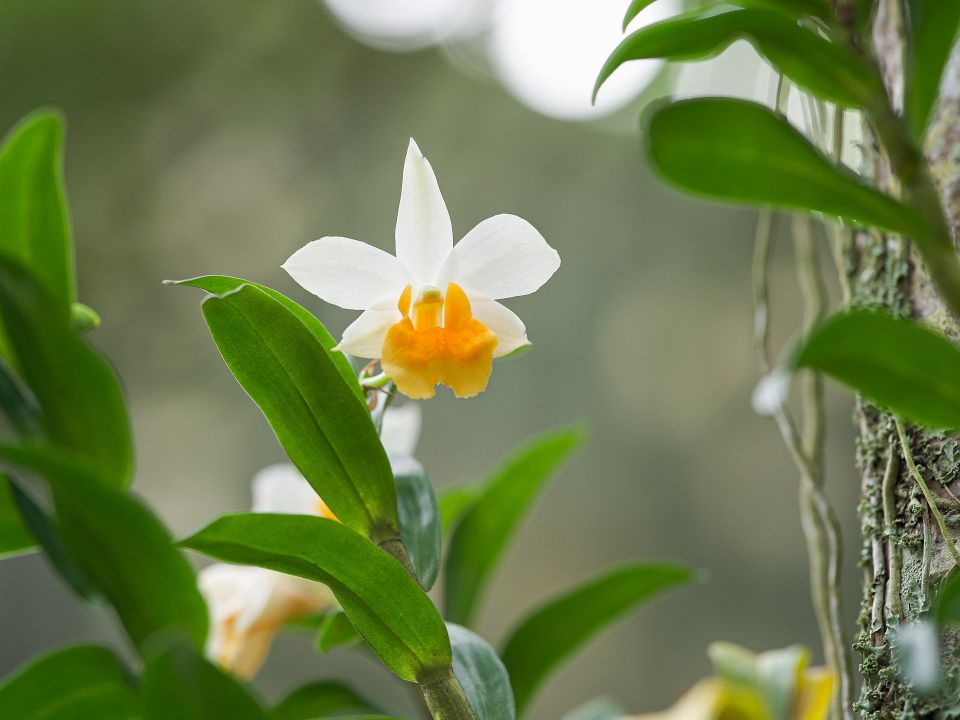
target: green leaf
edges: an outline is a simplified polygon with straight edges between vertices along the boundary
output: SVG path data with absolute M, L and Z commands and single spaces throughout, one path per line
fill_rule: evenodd
M 43 110 L 28 115 L 7 135 L 0 149 L 0 255 L 25 266 L 46 294 L 54 300 L 56 313 L 61 317 L 66 316 L 75 294 L 72 239 L 62 174 L 63 118 L 57 111 Z
M 472 506 L 481 494 L 481 488 L 471 485 L 462 484 L 445 487 L 438 492 L 438 505 L 441 518 L 441 533 L 444 538 L 454 529 L 468 509 Z
M 816 328 L 796 350 L 792 364 L 796 368 L 810 368 L 824 373 L 914 423 L 932 428 L 960 429 L 960 348 L 943 336 L 910 320 L 900 319 L 878 312 L 859 310 L 834 316 Z
M 335 514 L 346 525 L 378 542 L 398 535 L 396 490 L 389 462 L 369 414 L 336 368 L 331 356 L 296 315 L 265 292 L 249 284 L 225 295 L 207 297 L 202 306 L 206 321 L 223 358 L 238 381 L 263 412 L 288 456 Z
M 14 487 L 11 481 L 7 476 L 0 474 L 0 557 L 8 557 L 27 553 L 35 549 L 37 543 L 21 515 L 14 492 Z
M 28 388 L 24 387 L 6 362 L 0 357 L 0 409 L 6 417 L 12 429 L 20 435 L 31 435 L 38 432 L 40 410 L 35 398 Z
M 80 565 L 71 557 L 66 548 L 61 534 L 55 520 L 11 479 L 10 486 L 13 501 L 33 541 L 40 546 L 47 560 L 62 578 L 80 597 L 90 600 L 97 598 L 99 594 L 95 585 Z
M 691 581 L 696 577 L 692 571 L 681 566 L 647 563 L 620 568 L 591 581 L 551 601 L 529 616 L 514 629 L 507 640 L 502 656 L 512 682 L 519 717 L 523 715 L 538 688 L 559 665 L 595 634 L 637 606 L 663 591 Z
M 452 648 L 454 673 L 459 681 L 478 720 L 515 720 L 516 716 L 512 689 L 507 671 L 502 662 L 487 642 L 471 631 L 459 625 L 448 623 L 447 627 Z
M 153 653 L 147 664 L 143 684 L 143 692 L 145 708 L 144 720 L 210 720 L 222 718 L 226 720 L 265 720 L 266 715 L 253 695 L 233 678 L 208 661 L 198 652 L 186 644 L 176 643 L 157 653 Z
M 363 391 L 359 384 L 358 378 L 345 354 L 334 350 L 337 343 L 324 326 L 314 315 L 297 303 L 276 290 L 260 284 L 239 278 L 221 275 L 208 275 L 177 281 L 163 281 L 168 285 L 185 285 L 200 288 L 211 294 L 223 295 L 236 290 L 244 284 L 251 285 L 266 293 L 297 317 L 329 354 L 332 361 L 346 382 L 362 401 L 364 400 Z
M 713 8 L 645 26 L 627 37 L 613 52 L 600 71 L 593 94 L 594 100 L 601 86 L 625 62 L 654 58 L 676 61 L 702 60 L 716 56 L 737 40 L 745 39 L 779 71 L 803 88 L 828 100 L 850 107 L 861 107 L 869 103 L 882 88 L 879 78 L 859 57 L 841 45 L 831 42 L 815 32 L 802 27 L 795 20 L 775 11 L 760 9 L 734 9 L 718 12 Z
M 400 535 L 420 584 L 426 591 L 432 587 L 438 575 L 440 562 L 440 515 L 433 489 L 422 466 L 414 458 L 404 455 L 391 455 L 390 460 L 396 482 Z
M 173 546 L 169 533 L 145 505 L 131 495 L 106 485 L 82 466 L 52 449 L 0 444 L 0 458 L 43 476 L 52 488 L 60 534 L 69 554 L 112 604 L 132 641 L 141 651 L 148 639 L 159 630 L 174 629 L 181 631 L 199 648 L 203 646 L 207 627 L 207 608 L 197 588 L 193 571 L 180 551 Z
M 446 560 L 445 599 L 446 616 L 452 622 L 469 626 L 481 596 L 509 542 L 538 493 L 566 457 L 581 444 L 584 433 L 576 428 L 555 430 L 538 437 L 521 448 L 498 468 L 482 489 L 480 496 L 466 512 L 453 532 Z
M 380 710 L 348 686 L 338 681 L 318 681 L 300 687 L 285 698 L 268 713 L 269 720 L 310 720 L 328 717 L 334 713 L 341 713 L 349 711 L 374 713 Z
M 729 4 L 744 7 L 757 7 L 774 9 L 795 17 L 811 16 L 825 18 L 830 17 L 831 11 L 823 0 L 730 0 Z M 631 21 L 643 10 L 657 0 L 632 0 L 625 15 L 622 26 L 624 31 Z
M 101 322 L 101 318 L 97 312 L 83 303 L 76 302 L 71 304 L 70 313 L 70 324 L 73 331 L 80 334 L 88 332 L 100 326 Z
M 0 706 L 4 717 L 13 720 L 131 720 L 141 718 L 140 702 L 128 671 L 112 652 L 103 647 L 88 645 L 79 645 L 55 650 L 31 661 L 14 671 L 0 682 Z
M 405 680 L 414 681 L 420 676 L 449 666 L 451 660 L 449 640 L 442 619 L 430 600 L 396 560 L 339 522 L 312 516 L 250 513 L 224 516 L 181 544 L 223 561 L 255 565 L 324 583 L 332 590 L 358 633 L 390 669 Z
M 647 152 L 653 165 L 667 181 L 688 192 L 706 197 L 733 202 L 773 206 L 822 213 L 856 223 L 870 225 L 913 236 L 927 234 L 925 223 L 914 210 L 862 182 L 855 174 L 825 157 L 781 116 L 759 104 L 726 98 L 699 98 L 666 105 L 652 114 L 645 137 Z
M 936 104 L 943 73 L 955 44 L 960 26 L 960 3 L 955 1 L 933 0 L 905 0 L 903 6 L 908 38 L 904 61 L 905 78 L 904 107 L 905 114 L 916 136 L 922 138 Z
M 561 720 L 623 720 L 627 714 L 625 710 L 616 702 L 608 698 L 600 697 L 587 702 L 571 710 L 564 715 Z
M 938 624 L 960 625 L 960 572 L 955 567 L 945 578 L 937 592 L 934 604 L 934 617 Z
M 100 479 L 115 487 L 126 487 L 132 478 L 133 452 L 130 427 L 120 383 L 111 366 L 70 329 L 68 315 L 59 313 L 51 299 L 22 268 L 0 257 L 0 312 L 15 358 L 15 365 L 41 408 L 41 431 L 51 442 L 88 458 L 93 464 Z
M 345 647 L 354 645 L 362 641 L 344 611 L 331 611 L 325 615 L 323 620 L 317 631 L 316 644 L 319 651 L 325 653 L 339 647 Z

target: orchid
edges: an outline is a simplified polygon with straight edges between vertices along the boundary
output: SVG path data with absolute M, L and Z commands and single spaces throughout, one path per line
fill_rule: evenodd
M 437 383 L 450 387 L 458 397 L 469 397 L 485 390 L 494 360 L 530 344 L 521 319 L 497 300 L 534 293 L 553 275 L 560 265 L 559 255 L 530 223 L 514 215 L 499 214 L 481 222 L 454 245 L 451 221 L 431 165 L 412 138 L 407 149 L 396 230 L 396 257 L 365 243 L 342 237 L 325 237 L 311 242 L 293 254 L 282 266 L 296 282 L 328 303 L 363 312 L 344 332 L 337 349 L 362 358 L 380 359 L 383 368 L 405 395 L 419 399 L 433 397 Z

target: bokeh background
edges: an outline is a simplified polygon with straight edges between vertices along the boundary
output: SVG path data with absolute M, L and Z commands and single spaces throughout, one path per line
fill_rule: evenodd
M 353 317 L 303 293 L 279 268 L 292 251 L 323 234 L 346 235 L 391 249 L 407 137 L 414 136 L 435 166 L 458 236 L 495 212 L 516 212 L 534 223 L 563 257 L 563 267 L 542 292 L 507 303 L 526 320 L 534 351 L 497 365 L 489 390 L 477 399 L 458 402 L 446 393 L 424 405 L 424 431 L 418 454 L 437 486 L 482 477 L 497 459 L 528 436 L 559 424 L 582 423 L 591 429 L 588 445 L 545 494 L 520 532 L 485 604 L 479 628 L 494 642 L 538 602 L 618 562 L 637 558 L 674 558 L 709 571 L 709 581 L 649 605 L 597 640 L 544 689 L 531 717 L 552 720 L 574 705 L 605 694 L 636 712 L 661 708 L 708 670 L 704 647 L 719 638 L 761 649 L 799 642 L 817 646 L 797 504 L 797 478 L 772 423 L 751 413 L 749 396 L 757 377 L 751 347 L 750 260 L 755 213 L 696 202 L 662 186 L 643 162 L 635 117 L 649 97 L 666 94 L 678 77 L 651 65 L 636 71 L 593 112 L 586 102 L 602 54 L 617 41 L 622 2 L 552 2 L 550 11 L 520 3 L 539 23 L 509 24 L 508 0 L 445 30 L 430 18 L 411 28 L 390 23 L 386 3 L 236 0 L 4 0 L 0 5 L 0 129 L 41 104 L 63 107 L 69 121 L 66 174 L 78 246 L 81 299 L 101 312 L 104 325 L 90 337 L 118 366 L 131 400 L 138 454 L 137 488 L 179 535 L 190 532 L 220 513 L 248 508 L 251 475 L 283 456 L 267 425 L 226 370 L 202 322 L 199 290 L 163 287 L 161 280 L 215 272 L 257 279 L 295 297 L 338 333 Z M 123 645 L 106 611 L 79 603 L 36 555 L 0 563 L 0 674 L 56 644 L 93 638 Z M 271 700 L 309 679 L 340 676 L 369 689 L 396 712 L 415 712 L 410 691 L 357 649 L 316 656 L 308 636 L 285 634 L 255 684 Z M 846 525 L 847 613 L 852 631 L 856 612 L 856 485 L 848 398 L 830 390 L 829 490 Z M 786 342 L 799 318 L 789 245 L 780 242 L 774 256 L 776 340 Z M 733 48 L 729 65 L 685 70 L 687 87 L 709 91 L 758 84 L 743 48 Z M 513 60 L 487 52 L 498 44 L 518 51 Z M 579 42 L 569 29 L 603 33 Z

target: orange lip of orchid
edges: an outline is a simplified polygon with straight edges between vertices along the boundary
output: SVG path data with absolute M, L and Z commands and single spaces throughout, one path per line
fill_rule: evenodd
M 384 370 L 394 381 L 401 392 L 414 399 L 433 398 L 437 383 L 451 387 L 458 398 L 471 397 L 484 390 L 491 372 L 494 352 L 499 340 L 492 331 L 473 317 L 470 302 L 465 292 L 456 283 L 448 283 L 445 295 L 436 287 L 424 287 L 412 303 L 412 286 L 406 286 L 397 305 L 403 318 L 389 328 L 382 349 L 381 362 Z

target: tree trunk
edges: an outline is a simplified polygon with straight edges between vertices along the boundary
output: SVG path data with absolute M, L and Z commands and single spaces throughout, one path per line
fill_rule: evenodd
M 858 426 L 857 465 L 861 478 L 861 563 L 864 580 L 856 650 L 860 653 L 863 684 L 857 708 L 866 718 L 956 717 L 960 703 L 960 635 L 950 630 L 941 637 L 941 662 L 946 682 L 937 694 L 924 696 L 896 678 L 896 627 L 915 620 L 928 610 L 938 582 L 954 563 L 927 505 L 906 467 L 892 418 L 861 399 L 854 414 Z M 870 232 L 859 232 L 848 265 L 854 305 L 881 306 L 899 315 L 917 318 L 958 339 L 960 328 L 937 297 L 915 249 L 899 238 Z M 945 74 L 941 101 L 928 134 L 926 152 L 945 201 L 956 240 L 960 226 L 960 48 L 958 44 Z M 936 498 L 955 537 L 960 529 L 960 451 L 957 436 L 908 429 L 914 459 Z M 903 34 L 898 0 L 881 0 L 874 41 L 892 95 L 898 104 L 901 95 Z M 866 168 L 883 187 L 889 184 L 889 172 L 868 140 L 864 148 Z

